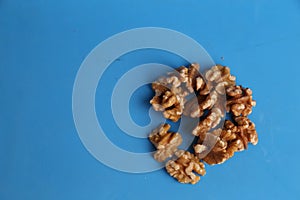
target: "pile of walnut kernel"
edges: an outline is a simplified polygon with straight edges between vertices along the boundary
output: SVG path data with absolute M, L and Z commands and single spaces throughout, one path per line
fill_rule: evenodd
M 179 133 L 169 132 L 170 124 L 162 124 L 150 133 L 149 139 L 157 150 L 154 154 L 154 158 L 160 162 L 166 161 L 165 167 L 167 172 L 181 183 L 189 183 L 193 184 L 197 183 L 206 172 L 204 162 L 210 165 L 221 164 L 233 156 L 235 152 L 246 150 L 249 143 L 256 145 L 258 141 L 258 138 L 254 123 L 248 117 L 256 103 L 252 98 L 252 93 L 251 89 L 236 85 L 236 80 L 235 76 L 231 75 L 229 67 L 218 65 L 214 66 L 205 72 L 203 76 L 199 73 L 199 64 L 192 64 L 188 67 L 182 66 L 162 77 L 152 83 L 152 88 L 155 92 L 155 96 L 150 101 L 154 110 L 162 112 L 165 118 L 176 122 L 184 115 L 193 118 L 198 118 L 200 123 L 193 129 L 192 134 L 198 137 L 198 142 L 194 146 L 194 154 L 187 151 L 178 149 L 183 140 Z M 226 114 L 228 119 L 224 120 Z

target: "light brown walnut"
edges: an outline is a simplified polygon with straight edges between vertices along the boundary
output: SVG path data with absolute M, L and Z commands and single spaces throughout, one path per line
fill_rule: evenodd
M 235 121 L 240 129 L 241 133 L 242 136 L 247 138 L 244 140 L 246 140 L 254 145 L 256 145 L 258 142 L 258 137 L 257 132 L 255 126 L 255 125 L 250 119 L 246 117 L 241 116 L 239 117 L 235 117 Z M 247 146 L 246 147 L 247 149 Z
M 166 169 L 169 174 L 173 177 L 177 179 L 179 183 L 189 183 L 193 184 L 197 183 L 200 179 L 199 175 L 204 176 L 206 172 L 204 164 L 201 162 L 199 160 L 196 156 L 187 151 L 185 151 L 181 150 L 181 151 L 176 152 L 177 159 L 175 160 L 169 160 L 166 164 Z
M 198 93 L 201 95 L 205 95 L 209 94 L 210 90 L 210 87 L 204 79 L 200 73 L 200 68 L 199 64 L 194 64 L 196 63 L 189 65 L 188 71 L 187 88 L 189 89 L 190 93 L 194 93 L 192 92 Z
M 204 114 L 205 110 L 209 110 L 210 109 L 217 103 L 218 99 L 218 94 L 216 91 L 212 91 L 210 94 L 206 95 L 199 95 L 194 97 L 185 103 L 185 108 L 183 112 L 184 115 L 187 116 L 194 118 L 200 117 Z
M 214 86 L 216 90 L 219 94 L 225 94 L 225 92 L 226 88 L 235 84 L 236 77 L 230 74 L 230 70 L 228 67 L 220 65 L 216 65 L 211 68 L 206 72 L 205 77 L 207 81 L 214 83 Z
M 198 158 L 201 159 L 210 165 L 222 163 L 226 160 L 228 159 L 228 155 L 226 151 L 227 146 L 227 142 L 223 140 L 219 137 L 222 131 L 221 127 L 211 132 L 203 133 L 199 137 L 198 144 L 195 145 L 194 148 L 195 153 Z
M 220 108 L 214 107 L 204 119 L 199 122 L 197 126 L 196 126 L 192 132 L 193 135 L 198 136 L 206 133 L 213 128 L 215 128 L 220 122 L 223 116 L 223 114 Z
M 206 97 L 206 102 L 203 102 L 207 108 L 211 105 L 216 98 L 214 94 L 210 94 L 210 88 L 201 75 L 199 71 L 199 64 L 192 64 L 188 67 L 182 66 L 162 77 L 152 83 L 152 88 L 155 92 L 155 96 L 151 99 L 150 103 L 152 104 L 154 110 L 163 112 L 163 116 L 168 119 L 170 119 L 175 122 L 179 120 L 184 110 L 187 96 L 192 93 L 201 95 Z M 195 115 L 194 113 L 190 115 Z
M 179 133 L 169 132 L 170 126 L 169 124 L 162 124 L 157 128 L 152 131 L 149 136 L 149 139 L 152 143 L 157 149 L 158 150 L 154 153 L 154 157 L 157 161 L 161 162 L 172 156 L 177 150 L 178 146 L 182 143 L 182 138 L 180 134 Z
M 227 112 L 231 112 L 234 116 L 240 116 L 240 115 L 244 116 L 248 116 L 252 111 L 252 107 L 256 105 L 256 103 L 252 98 L 252 90 L 248 88 L 244 88 L 241 86 L 231 86 L 226 89 L 227 98 L 226 107 Z
M 235 152 L 242 151 L 248 148 L 248 143 L 253 143 L 251 144 L 256 145 L 258 141 L 257 132 L 256 132 L 254 123 L 250 121 L 247 117 L 234 117 L 234 123 L 226 119 L 223 129 L 219 128 L 211 132 L 203 133 L 199 136 L 198 144 L 193 147 L 198 158 L 203 159 L 207 163 L 211 165 L 220 164 L 224 162 L 233 156 Z M 211 147 L 212 143 L 214 145 L 212 149 Z M 208 144 L 210 146 L 205 146 Z
M 155 111 L 162 111 L 165 118 L 170 119 L 175 122 L 180 118 L 183 112 L 184 100 L 184 95 L 181 96 L 181 94 L 177 94 L 168 89 L 167 87 L 160 83 L 156 82 L 155 81 L 152 85 L 153 90 L 155 90 L 156 94 L 151 100 L 150 102 L 152 106 Z
M 226 88 L 230 86 L 235 85 L 235 77 L 230 74 L 230 70 L 227 66 L 215 65 L 205 73 L 206 82 L 205 82 L 207 90 L 209 93 L 205 95 L 198 93 L 196 97 L 194 97 L 185 103 L 183 114 L 190 117 L 194 118 L 198 118 L 203 116 L 206 110 L 211 110 L 214 106 L 219 108 L 223 111 L 226 110 L 221 107 L 226 107 L 224 102 L 224 106 L 222 104 L 225 100 L 225 92 Z M 207 130 L 211 130 L 208 127 Z M 204 122 L 205 124 L 207 120 Z M 195 134 L 196 130 L 194 133 Z

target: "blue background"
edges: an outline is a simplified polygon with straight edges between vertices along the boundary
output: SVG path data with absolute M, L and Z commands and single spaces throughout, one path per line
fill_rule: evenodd
M 176 199 L 200 198 L 205 199 L 300 199 L 299 189 L 300 167 L 298 144 L 300 140 L 299 128 L 300 96 L 299 92 L 300 16 L 300 0 L 274 1 L 261 0 L 199 1 L 159 0 L 145 1 L 92 1 L 0 0 L 0 190 L 0 200 L 31 199 L 158 199 L 165 197 Z M 84 147 L 77 134 L 72 117 L 72 89 L 76 74 L 82 61 L 97 44 L 114 34 L 128 29 L 146 26 L 156 26 L 174 29 L 188 35 L 198 41 L 210 54 L 215 62 L 230 66 L 234 75 L 238 76 L 238 82 L 253 89 L 257 105 L 250 118 L 256 123 L 260 141 L 256 147 L 251 146 L 248 151 L 239 153 L 225 164 L 217 166 L 207 166 L 207 175 L 196 185 L 180 185 L 163 170 L 144 174 L 130 174 L 117 171 L 105 166 L 92 157 Z M 111 66 L 105 75 L 108 81 L 102 81 L 108 89 L 113 87 L 114 82 L 108 80 L 112 77 L 117 78 L 137 64 L 156 62 L 176 66 L 184 62 L 175 56 L 160 52 L 145 50 L 126 55 Z M 110 110 L 106 108 L 101 122 L 112 141 L 123 148 L 138 152 L 148 151 L 150 146 L 147 140 L 135 139 L 123 134 L 111 120 Z M 149 106 L 139 103 L 141 98 L 151 98 L 151 91 L 146 86 L 135 93 L 132 99 L 131 108 L 133 117 L 140 124 L 146 124 L 149 120 L 145 114 Z M 108 103 L 111 91 L 106 91 Z M 97 105 L 97 110 L 101 110 L 101 105 Z

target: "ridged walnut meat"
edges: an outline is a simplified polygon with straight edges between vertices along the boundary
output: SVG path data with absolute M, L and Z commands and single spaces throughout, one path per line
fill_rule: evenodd
M 195 118 L 203 116 L 204 112 L 207 110 L 211 109 L 216 103 L 218 99 L 218 95 L 216 91 L 215 90 L 210 93 L 206 95 L 199 95 L 195 97 L 194 97 L 187 102 L 186 101 L 185 108 L 183 114 L 190 117 Z
M 184 66 L 182 66 L 176 69 L 177 73 L 178 71 L 182 78 L 183 77 L 181 80 L 184 86 L 185 86 L 189 93 L 200 93 L 201 95 L 205 95 L 209 93 L 209 87 L 206 83 L 200 72 L 199 73 L 200 68 L 199 64 L 195 63 L 192 63 L 188 68 Z
M 252 111 L 252 107 L 256 105 L 256 103 L 252 98 L 252 90 L 248 88 L 244 88 L 241 86 L 230 86 L 230 87 L 226 89 L 227 98 L 226 107 L 227 111 L 232 113 L 235 116 L 240 116 L 240 115 L 244 116 L 248 116 Z
M 152 99 L 150 102 L 152 105 L 154 110 L 158 111 L 162 111 L 165 118 L 169 119 L 175 122 L 178 121 L 181 116 L 183 111 L 184 101 L 184 95 L 182 92 L 180 95 L 180 91 L 178 88 L 174 88 L 171 90 L 166 86 L 163 84 L 158 82 L 154 82 L 153 84 L 152 82 L 152 87 L 156 94 Z
M 194 148 L 196 155 L 207 163 L 211 165 L 216 164 L 220 164 L 224 162 L 233 156 L 235 152 L 240 151 L 247 149 L 249 143 L 256 145 L 258 141 L 257 132 L 256 132 L 254 123 L 249 120 L 248 118 L 244 117 L 236 117 L 235 120 L 236 125 L 232 122 L 226 119 L 223 129 L 220 128 L 206 134 L 204 133 L 199 136 L 199 144 L 195 145 Z M 214 147 L 210 148 L 204 145 L 204 139 L 212 140 L 207 142 L 208 144 L 215 143 Z
M 197 125 L 192 132 L 193 135 L 198 136 L 204 134 L 205 134 L 209 131 L 217 126 L 220 122 L 223 116 L 221 109 L 216 107 L 217 108 L 213 108 L 205 118 L 198 123 L 198 127 Z
M 235 83 L 236 77 L 230 74 L 230 70 L 228 67 L 220 65 L 215 65 L 217 66 L 214 66 L 206 72 L 205 77 L 207 81 L 211 82 L 214 86 L 216 90 L 219 94 L 225 94 L 225 89 L 230 86 L 235 85 Z
M 200 179 L 200 176 L 196 175 L 195 173 L 200 174 L 198 175 L 204 176 L 206 172 L 205 167 L 203 163 L 199 161 L 199 159 L 194 155 L 189 152 L 181 150 L 181 151 L 176 152 L 176 156 L 178 157 L 175 161 L 173 160 L 169 160 L 166 164 L 166 169 L 169 174 L 173 177 L 177 179 L 180 183 L 189 183 L 193 184 L 197 183 Z
M 166 76 L 160 78 L 152 84 L 152 88 L 155 92 L 155 95 L 150 102 L 152 105 L 154 110 L 163 112 L 164 117 L 171 120 L 175 122 L 179 120 L 184 110 L 184 105 L 186 101 L 186 96 L 192 93 L 196 93 L 202 95 L 207 95 L 210 91 L 208 86 L 203 78 L 199 72 L 199 64 L 191 64 L 188 68 L 184 66 L 179 67 L 175 71 L 170 73 Z
M 255 125 L 249 118 L 240 116 L 241 117 L 235 117 L 235 121 L 237 124 L 239 128 L 240 126 L 241 132 L 241 136 L 247 138 L 244 140 L 246 140 L 254 145 L 256 145 L 258 142 L 258 136 L 256 130 Z M 245 145 L 245 148 L 247 148 L 247 145 Z
M 185 107 L 183 114 L 187 116 L 195 118 L 198 117 L 202 117 L 206 110 L 211 110 L 217 103 L 219 108 L 221 103 L 222 105 L 222 99 L 224 103 L 225 99 L 225 93 L 226 89 L 230 86 L 235 85 L 235 80 L 236 78 L 232 75 L 230 73 L 230 69 L 225 66 L 217 65 L 215 66 L 214 66 L 205 73 L 205 77 L 206 81 L 205 83 L 208 93 L 206 94 L 197 93 L 197 96 L 186 102 Z M 222 95 L 224 95 L 224 98 L 222 98 Z
M 173 155 L 177 150 L 178 146 L 182 143 L 182 138 L 180 134 L 179 133 L 169 132 L 167 131 L 171 128 L 169 124 L 162 124 L 157 128 L 152 131 L 149 136 L 149 139 L 152 143 L 157 149 L 158 150 L 154 153 L 154 157 L 158 162 L 162 162 Z

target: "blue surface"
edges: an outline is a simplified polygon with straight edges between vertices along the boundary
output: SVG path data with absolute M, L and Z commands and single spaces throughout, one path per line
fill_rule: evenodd
M 204 199 L 300 199 L 299 187 L 300 167 L 298 148 L 300 137 L 298 125 L 300 108 L 299 80 L 300 24 L 300 0 L 274 1 L 259 0 L 249 1 L 214 1 L 200 2 L 196 0 L 190 1 L 119 1 L 84 1 L 0 0 L 0 196 L 0 200 L 31 199 L 155 199 L 165 196 L 175 199 L 199 198 Z M 258 145 L 238 154 L 222 166 L 207 166 L 207 175 L 196 185 L 183 185 L 170 178 L 164 170 L 143 174 L 129 174 L 110 169 L 93 158 L 83 146 L 77 134 L 72 117 L 72 89 L 76 74 L 82 61 L 97 44 L 114 34 L 134 27 L 155 26 L 173 29 L 188 35 L 198 41 L 210 54 L 216 62 L 230 66 L 233 72 L 238 78 L 238 82 L 253 89 L 257 105 L 250 118 L 256 123 L 260 141 Z M 174 66 L 185 63 L 172 55 L 166 55 L 161 52 L 148 50 L 126 55 L 111 67 L 125 66 L 127 70 L 139 63 L 158 62 Z M 142 152 L 148 151 L 150 147 L 148 141 L 131 138 L 118 131 L 115 124 L 110 126 L 110 111 L 108 106 L 101 122 L 108 131 L 114 130 L 114 134 L 107 136 L 116 144 L 131 151 Z M 140 102 L 140 98 L 149 98 L 149 88 L 145 87 L 136 92 L 131 102 L 132 115 L 141 125 L 147 123 L 148 118 L 139 109 L 148 110 Z M 107 70 L 106 75 L 107 79 L 120 76 L 127 71 Z M 113 88 L 113 82 L 104 81 L 108 88 Z M 107 96 L 108 100 L 111 91 L 107 90 Z

